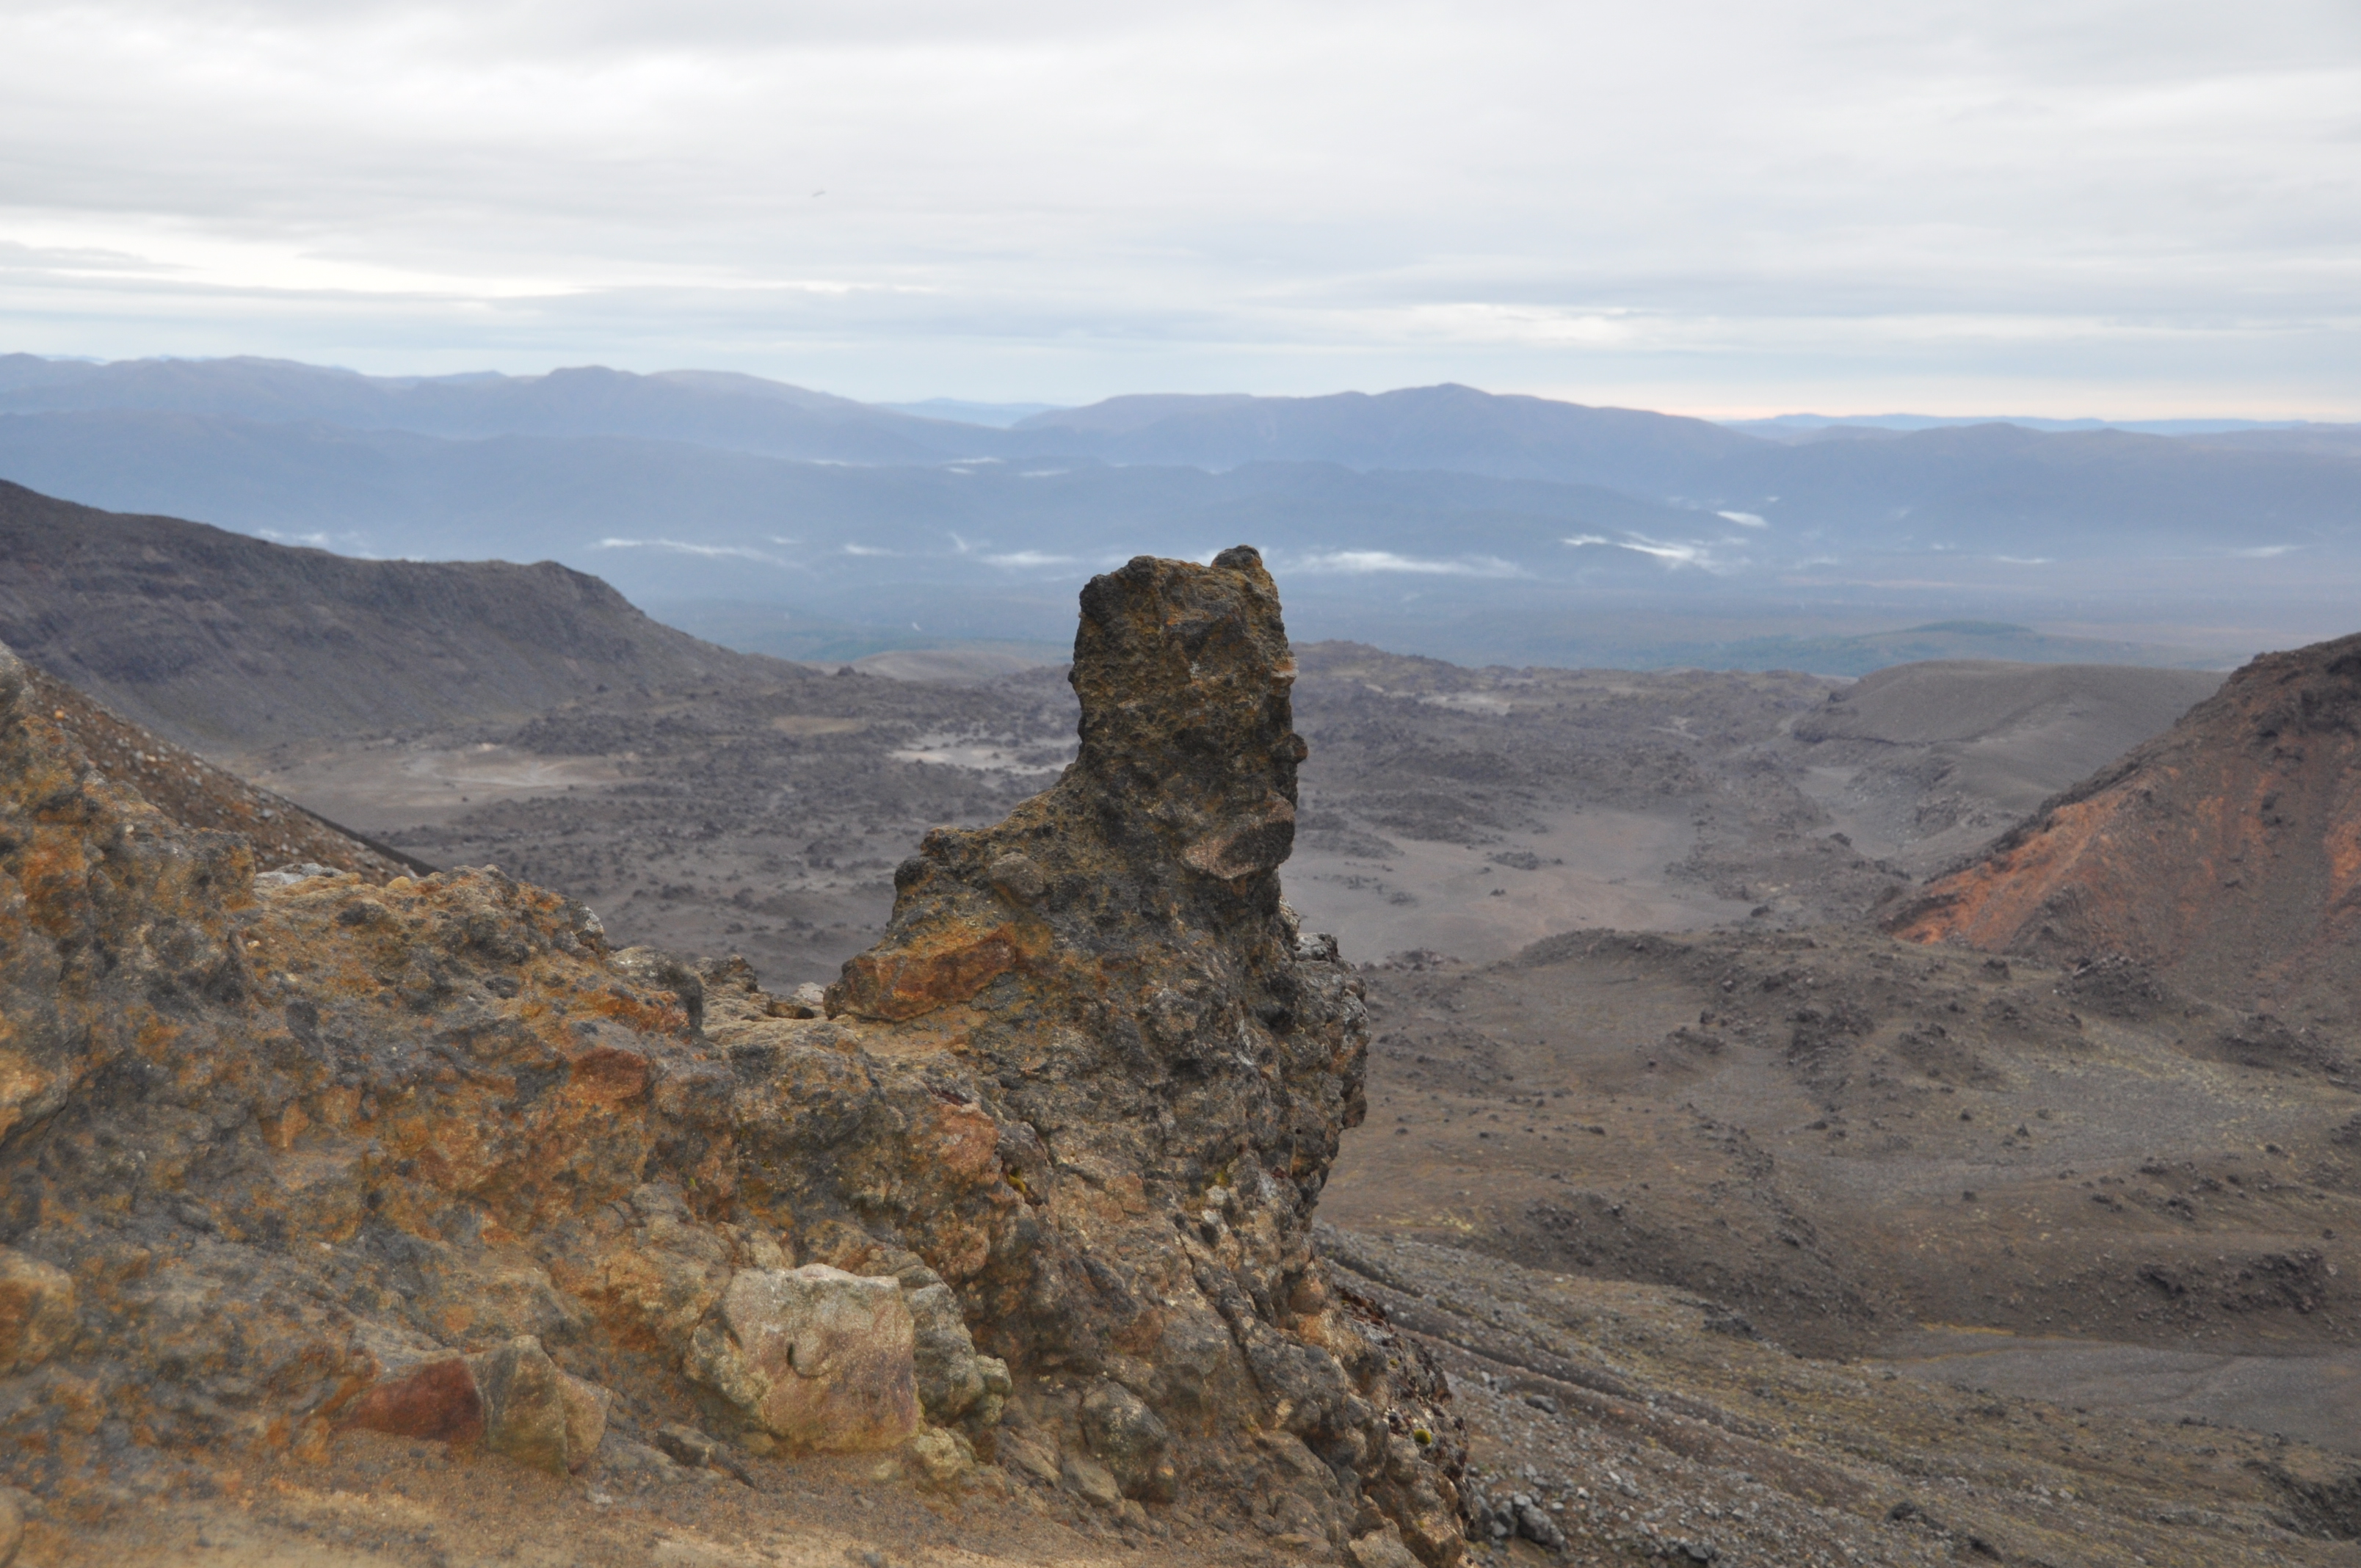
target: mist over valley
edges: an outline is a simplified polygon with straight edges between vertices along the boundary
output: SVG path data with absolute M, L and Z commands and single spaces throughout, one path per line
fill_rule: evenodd
M 93 506 L 170 514 L 367 557 L 553 559 L 599 576 L 674 624 L 743 650 L 818 659 L 964 641 L 1028 644 L 1052 657 L 1073 587 L 1136 553 L 1203 557 L 1243 538 L 1260 543 L 1302 631 L 1472 663 L 1782 667 L 1859 674 L 1897 657 L 1878 637 L 1952 623 L 1900 653 L 2223 665 L 2271 642 L 2334 632 L 2361 576 L 2361 451 L 2347 426 L 2150 434 L 1990 423 L 1777 442 L 1697 420 L 1444 388 L 1312 399 L 1127 397 L 988 426 L 918 417 L 741 375 L 580 371 L 389 379 L 263 360 L 71 363 L 16 355 L 0 364 L 0 476 Z

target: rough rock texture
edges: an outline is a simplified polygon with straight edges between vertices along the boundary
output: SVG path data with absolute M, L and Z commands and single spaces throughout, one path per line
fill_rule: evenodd
M 933 835 L 902 871 L 893 927 L 816 1009 L 765 995 L 741 963 L 687 966 L 640 949 L 610 954 L 588 910 L 487 869 L 375 884 L 348 873 L 257 878 L 244 839 L 185 828 L 76 758 L 8 656 L 0 659 L 0 1220 L 16 1359 L 0 1375 L 0 1475 L 56 1498 L 123 1498 L 272 1453 L 317 1453 L 354 1427 L 476 1445 L 548 1470 L 578 1470 L 670 1427 L 722 1432 L 749 1449 L 863 1447 L 906 1433 L 914 1473 L 942 1486 L 992 1460 L 1136 1522 L 1174 1500 L 1317 1552 L 1391 1531 L 1430 1565 L 1459 1555 L 1461 1434 L 1424 1355 L 1333 1283 L 1310 1243 L 1310 1216 L 1343 1130 L 1360 1115 L 1365 1028 L 1357 985 L 1328 940 L 1301 937 L 1278 894 L 1302 745 L 1289 726 L 1287 650 L 1270 578 L 1243 549 L 1205 566 L 1143 559 L 1088 587 L 1073 679 L 1084 705 L 1081 760 L 996 829 Z M 795 1278 L 871 1302 L 862 1327 L 833 1323 L 813 1379 L 783 1283 Z M 782 1400 L 782 1388 L 836 1378 L 827 1398 Z
M 70 1340 L 76 1319 L 72 1277 L 59 1269 L 11 1249 L 0 1248 L 0 1375 L 29 1369 L 46 1361 Z
M 578 1472 L 590 1465 L 604 1434 L 607 1398 L 603 1390 L 561 1372 L 535 1338 L 522 1336 L 480 1354 L 429 1360 L 399 1376 L 382 1376 L 349 1407 L 338 1428 L 374 1431 L 400 1436 L 469 1443 L 480 1442 L 489 1450 L 557 1475 Z
M 1236 549 L 1207 567 L 1141 558 L 1086 587 L 1071 680 L 1082 705 L 1081 756 L 1058 784 L 986 831 L 936 831 L 896 872 L 897 907 L 884 940 L 850 963 L 828 1002 L 838 1019 L 894 1025 L 895 1047 L 967 1067 L 1022 1207 L 963 1284 L 989 1348 L 1019 1367 L 1064 1371 L 1084 1389 L 1075 1409 L 1052 1412 L 1064 1441 L 1079 1435 L 1132 1497 L 1170 1497 L 1198 1466 L 1220 1466 L 1240 1425 L 1268 1425 L 1304 1442 L 1343 1483 L 1319 1530 L 1340 1546 L 1364 1490 L 1432 1557 L 1456 1549 L 1456 1505 L 1446 1475 L 1422 1463 L 1390 1479 L 1389 1443 L 1434 1444 L 1443 1425 L 1339 1303 L 1309 1244 L 1309 1219 L 1344 1129 L 1359 1121 L 1366 1025 L 1357 985 L 1326 940 L 1302 936 L 1280 899 L 1277 871 L 1293 841 L 1296 766 L 1306 751 L 1290 721 L 1290 659 L 1274 587 L 1254 552 Z
M 2050 802 L 1971 863 L 1940 879 L 1888 923 L 1904 938 L 2065 958 L 2124 957 L 2158 968 L 2191 988 L 2221 995 L 2272 997 L 2318 982 L 2349 986 L 2361 922 L 2361 635 L 2253 660 L 2172 728 Z
M 919 1430 L 913 1319 L 899 1284 L 891 1277 L 857 1276 L 817 1263 L 791 1270 L 741 1270 L 723 1294 L 718 1321 L 699 1331 L 690 1363 L 692 1375 L 724 1396 L 750 1423 L 796 1450 L 849 1452 L 890 1449 L 912 1438 Z

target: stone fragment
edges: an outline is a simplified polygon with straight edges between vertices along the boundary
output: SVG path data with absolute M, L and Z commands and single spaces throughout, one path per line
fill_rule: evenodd
M 76 1309 L 75 1288 L 71 1277 L 63 1271 L 13 1248 L 0 1247 L 0 1376 L 26 1370 L 43 1363 L 66 1344 L 74 1330 Z
M 595 1458 L 603 1441 L 608 1412 L 612 1398 L 609 1391 L 569 1375 L 562 1375 L 561 1396 L 565 1403 L 566 1446 L 566 1466 L 569 1473 L 581 1473 Z
M 1061 1478 L 1068 1490 L 1095 1506 L 1111 1511 L 1118 1508 L 1123 1499 L 1116 1478 L 1104 1465 L 1081 1456 L 1067 1456 L 1061 1467 Z
M 1105 1384 L 1093 1390 L 1083 1401 L 1081 1415 L 1084 1438 L 1093 1453 L 1106 1464 L 1125 1496 L 1170 1502 L 1177 1493 L 1177 1473 L 1170 1458 L 1170 1434 L 1161 1420 L 1130 1390 L 1116 1384 Z
M 1390 1527 L 1381 1530 L 1373 1530 L 1352 1541 L 1346 1549 L 1354 1568 L 1423 1568 L 1417 1557 L 1402 1541 L 1397 1530 Z
M 568 1474 L 587 1467 L 604 1432 L 605 1395 L 562 1372 L 535 1339 L 521 1337 L 493 1350 L 467 1359 L 483 1402 L 485 1449 L 554 1474 Z
M 962 1434 L 940 1427 L 928 1427 L 910 1443 L 909 1454 L 922 1484 L 939 1489 L 949 1489 L 976 1466 L 973 1448 Z
M 424 1361 L 371 1387 L 357 1398 L 338 1424 L 343 1428 L 462 1445 L 481 1442 L 487 1450 L 556 1474 L 578 1473 L 588 1465 L 603 1439 L 609 1394 L 565 1373 L 550 1359 L 537 1340 L 526 1336 L 477 1355 Z
M 978 1429 L 996 1425 L 1011 1383 L 1005 1361 L 977 1354 L 953 1291 L 939 1281 L 907 1292 L 906 1301 L 913 1320 L 915 1368 L 917 1394 L 927 1419 L 945 1426 L 964 1419 Z
M 690 1358 L 691 1374 L 739 1408 L 748 1420 L 794 1448 L 812 1452 L 862 1452 L 894 1448 L 916 1434 L 919 1424 L 913 1319 L 898 1283 L 891 1277 L 857 1276 L 824 1264 L 787 1270 L 744 1269 L 733 1277 L 723 1294 L 716 1321 L 698 1329 Z
M 656 1434 L 656 1446 L 681 1464 L 699 1467 L 711 1464 L 718 1446 L 714 1439 L 693 1428 L 674 1422 L 660 1428 Z
M 1515 1534 L 1548 1551 L 1554 1552 L 1563 1550 L 1565 1543 L 1561 1529 L 1536 1499 L 1521 1492 L 1510 1498 L 1509 1512 L 1513 1520 Z
M 1060 1478 L 1060 1471 L 1055 1454 L 1029 1438 L 1014 1434 L 1005 1434 L 997 1439 L 996 1453 L 1003 1462 L 1047 1485 L 1056 1486 Z

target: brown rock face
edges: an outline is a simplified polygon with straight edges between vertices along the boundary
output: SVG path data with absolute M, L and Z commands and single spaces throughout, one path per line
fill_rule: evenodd
M 353 874 L 262 879 L 236 835 L 192 831 L 74 760 L 0 661 L 0 1246 L 42 1302 L 41 1354 L 0 1365 L 0 1473 L 52 1494 L 324 1442 L 354 1426 L 465 1442 L 553 1470 L 592 1465 L 602 1428 L 644 1437 L 681 1424 L 812 1450 L 909 1441 L 913 1472 L 942 1486 L 999 1452 L 1034 1486 L 1082 1475 L 1124 1518 L 1180 1499 L 1338 1551 L 1387 1527 L 1430 1565 L 1459 1555 L 1458 1431 L 1421 1354 L 1336 1290 L 1311 1247 L 1310 1217 L 1343 1131 L 1360 1118 L 1365 1024 L 1357 983 L 1326 939 L 1301 937 L 1279 894 L 1302 746 L 1290 728 L 1288 652 L 1272 583 L 1250 550 L 1202 565 L 1142 559 L 1089 586 L 1076 652 L 1084 745 L 1063 780 L 989 831 L 935 833 L 897 874 L 898 908 L 885 940 L 847 967 L 824 1018 L 766 997 L 743 966 L 609 952 L 587 909 L 487 869 L 375 884 Z
M 2361 927 L 2361 635 L 2254 660 L 2169 729 L 2047 805 L 2037 817 L 2002 838 L 1978 861 L 1941 879 L 1889 923 L 1905 938 L 2064 957 L 2123 955 L 2157 966 L 2197 990 L 2238 996 L 2323 984 L 2347 989 L 2361 974 L 2353 955 Z

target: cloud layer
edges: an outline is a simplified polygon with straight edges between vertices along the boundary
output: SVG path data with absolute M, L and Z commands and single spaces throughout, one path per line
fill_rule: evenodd
M 2361 14 L 2344 0 L 2248 7 L 2077 0 L 1867 7 L 1844 0 L 1590 5 L 815 5 L 243 0 L 22 0 L 0 12 L 0 345 L 55 354 L 267 352 L 394 373 L 602 363 L 740 368 L 862 396 L 1076 400 L 1141 389 L 1312 391 L 1447 379 L 1655 407 L 2361 416 Z

